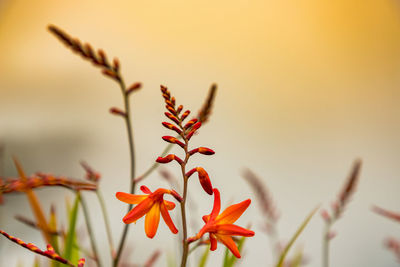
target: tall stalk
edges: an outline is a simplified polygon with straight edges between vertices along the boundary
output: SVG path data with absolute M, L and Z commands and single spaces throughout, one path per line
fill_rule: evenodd
M 120 75 L 118 79 L 124 101 L 124 106 L 125 114 L 124 118 L 125 120 L 128 138 L 129 145 L 130 161 L 130 193 L 134 195 L 136 185 L 135 178 L 135 159 L 134 146 L 133 133 L 131 123 L 131 118 L 129 98 L 129 94 L 127 93 L 125 84 L 123 79 Z M 113 266 L 117 267 L 121 256 L 128 232 L 130 224 L 125 224 L 116 255 L 114 259 Z M 127 210 L 128 213 L 132 209 L 133 205 L 129 204 Z

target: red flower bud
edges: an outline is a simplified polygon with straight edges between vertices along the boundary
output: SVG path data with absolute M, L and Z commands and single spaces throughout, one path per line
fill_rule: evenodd
M 164 113 L 166 117 L 167 117 L 173 121 L 178 125 L 179 125 L 179 121 L 177 117 L 176 117 L 170 113 L 168 112 L 166 112 Z
M 162 139 L 167 142 L 175 144 L 177 144 L 183 148 L 184 148 L 185 144 L 184 144 L 177 139 L 177 138 L 170 136 L 163 136 Z
M 200 147 L 195 149 L 194 149 L 190 151 L 189 152 L 190 155 L 192 155 L 198 152 L 199 153 L 206 155 L 212 155 L 216 153 L 211 149 L 204 147 Z
M 208 173 L 201 167 L 197 167 L 196 169 L 198 173 L 200 183 L 204 190 L 204 191 L 210 195 L 214 194 L 213 193 L 213 189 L 212 186 Z
M 182 105 L 179 105 L 177 109 L 177 114 L 178 114 L 182 111 L 183 107 Z
M 176 112 L 173 107 L 172 107 L 167 104 L 166 107 L 166 109 L 172 113 L 172 114 L 176 115 Z
M 184 129 L 187 129 L 193 126 L 198 120 L 195 118 L 189 121 L 185 124 Z
M 106 69 L 105 69 L 101 72 L 105 75 L 113 79 L 118 80 L 119 80 L 119 78 L 116 72 L 112 70 Z
M 187 135 L 186 137 L 189 141 L 193 135 L 197 130 L 198 129 L 201 127 L 201 122 L 197 122 L 197 123 L 193 125 L 192 129 Z
M 173 130 L 179 134 L 181 134 L 182 131 L 172 124 L 167 122 L 163 122 L 162 125 L 167 128 L 171 130 Z
M 190 110 L 187 110 L 182 114 L 181 119 L 183 121 L 184 121 L 186 117 L 190 114 Z
M 137 90 L 141 88 L 142 84 L 138 82 L 133 84 L 126 90 L 126 93 L 125 91 L 126 95 L 128 95 Z
M 175 105 L 175 101 L 176 103 L 175 97 L 171 97 L 171 102 L 174 107 Z
M 118 59 L 116 58 L 114 58 L 113 63 L 113 68 L 115 72 L 118 72 L 120 67 L 120 63 Z
M 178 156 L 171 154 L 168 155 L 164 157 L 158 157 L 156 160 L 156 162 L 166 164 L 164 163 L 168 163 L 172 161 L 172 160 L 176 160 L 179 164 L 183 164 L 183 162 Z
M 113 108 L 109 108 L 111 109 L 109 110 L 111 114 L 118 115 L 125 117 L 126 115 L 126 113 L 120 109 L 115 107 L 111 107 Z

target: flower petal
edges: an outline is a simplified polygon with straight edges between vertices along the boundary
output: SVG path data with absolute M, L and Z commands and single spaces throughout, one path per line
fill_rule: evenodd
M 210 250 L 213 251 L 217 249 L 217 240 L 215 236 L 214 235 L 210 233 L 209 236 L 211 247 L 210 245 Z
M 204 215 L 202 218 L 205 223 L 207 223 L 209 221 L 210 217 L 210 215 Z
M 215 188 L 213 189 L 214 193 L 214 204 L 212 212 L 211 212 L 209 220 L 214 220 L 218 215 L 220 211 L 221 205 L 220 197 L 220 193 L 219 193 L 218 189 Z
M 235 222 L 243 213 L 248 207 L 252 201 L 249 199 L 246 200 L 241 202 L 237 204 L 232 205 L 225 209 L 216 219 L 217 222 L 221 224 L 231 224 Z
M 175 206 L 175 203 L 170 201 L 164 200 L 164 202 L 163 202 L 167 209 L 167 210 L 171 210 L 175 208 L 176 204 Z
M 144 199 L 148 197 L 145 195 L 135 195 L 127 193 L 121 192 L 117 192 L 116 194 L 116 198 L 119 200 L 129 204 L 137 204 L 144 200 Z
M 165 222 L 171 231 L 171 232 L 175 234 L 178 233 L 178 229 L 175 226 L 170 216 L 168 211 L 168 207 L 166 207 L 165 202 L 164 200 L 164 203 L 161 204 L 160 207 L 161 214 Z
M 151 194 L 152 193 L 150 189 L 146 186 L 142 185 L 140 188 L 141 191 L 146 194 Z
M 140 218 L 146 214 L 151 208 L 153 206 L 154 202 L 152 199 L 148 198 L 146 198 L 140 203 L 136 206 L 123 218 L 123 222 L 127 224 L 135 222 Z
M 233 254 L 235 257 L 240 258 L 241 258 L 240 252 L 239 251 L 237 247 L 235 242 L 233 240 L 229 235 L 216 235 L 218 240 L 224 244 Z
M 255 233 L 252 231 L 236 225 L 230 224 L 219 224 L 215 226 L 215 230 L 217 234 L 222 235 L 228 235 L 243 236 L 247 237 L 254 236 Z
M 156 202 L 151 208 L 149 212 L 146 214 L 145 223 L 145 230 L 146 234 L 149 238 L 153 238 L 155 235 L 157 231 L 158 226 L 160 217 L 160 203 Z

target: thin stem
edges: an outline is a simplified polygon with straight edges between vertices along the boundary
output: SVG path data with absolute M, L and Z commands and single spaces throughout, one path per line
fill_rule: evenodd
M 329 235 L 332 222 L 326 222 L 323 234 L 323 239 L 322 264 L 323 267 L 329 267 L 329 251 L 330 239 Z
M 183 249 L 181 263 L 181 267 L 185 267 L 186 265 L 187 259 L 189 252 L 189 244 L 187 241 L 187 231 L 186 210 L 185 208 L 187 196 L 187 190 L 188 178 L 186 175 L 186 165 L 190 156 L 188 152 L 188 141 L 183 132 L 182 136 L 185 142 L 185 148 L 184 146 L 185 154 L 185 159 L 181 167 L 184 184 L 183 185 L 183 199 L 181 203 L 182 226 L 183 228 L 183 239 L 182 243 Z
M 144 172 L 143 174 L 136 178 L 135 177 L 135 182 L 137 183 L 143 180 L 149 175 L 156 169 L 157 169 L 160 164 L 156 162 L 152 164 L 149 169 Z M 168 144 L 164 149 L 162 153 L 161 154 L 162 157 L 166 155 L 171 149 L 173 146 L 173 144 Z
M 85 219 L 86 224 L 88 233 L 90 240 L 91 246 L 93 251 L 93 255 L 98 266 L 101 267 L 102 265 L 99 256 L 96 243 L 94 239 L 94 234 L 92 230 L 90 218 L 88 211 L 88 209 L 85 201 L 82 195 L 80 195 L 80 201 Z M 80 194 L 79 191 L 78 194 Z
M 133 133 L 131 125 L 131 119 L 130 110 L 129 97 L 126 91 L 126 87 L 124 81 L 119 74 L 119 83 L 123 97 L 124 101 L 125 115 L 125 121 L 127 130 L 129 146 L 131 171 L 130 172 L 130 193 L 133 194 L 135 190 L 136 183 L 134 177 L 135 179 L 135 159 L 134 146 Z M 114 259 L 113 266 L 117 267 L 120 259 L 121 255 L 126 239 L 130 224 L 125 224 L 123 231 L 118 248 L 116 256 Z M 128 212 L 132 209 L 133 205 L 129 203 L 127 210 Z
M 112 235 L 107 210 L 105 204 L 104 199 L 99 189 L 96 192 L 96 194 L 98 198 L 102 212 L 103 216 L 103 219 L 105 223 L 105 226 L 107 234 L 109 245 L 111 253 L 111 257 L 114 258 L 115 256 L 115 249 L 113 243 Z

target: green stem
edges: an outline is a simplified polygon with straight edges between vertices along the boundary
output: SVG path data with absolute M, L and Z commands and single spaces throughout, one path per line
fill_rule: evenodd
M 183 186 L 183 199 L 181 203 L 181 214 L 182 218 L 183 236 L 182 244 L 183 248 L 182 256 L 181 261 L 181 267 L 185 267 L 186 265 L 189 252 L 189 244 L 187 241 L 187 229 L 186 212 L 185 205 L 186 207 L 187 191 L 188 178 L 186 175 L 186 165 L 190 156 L 188 152 L 188 141 L 183 132 L 182 136 L 185 142 L 185 148 L 184 146 L 185 154 L 185 158 L 184 162 L 181 166 L 181 169 L 184 183 Z
M 105 223 L 105 226 L 109 244 L 110 249 L 111 253 L 111 257 L 114 258 L 115 256 L 115 249 L 113 243 L 112 234 L 107 211 L 102 193 L 98 189 L 96 192 L 96 194 L 98 198 L 102 212 L 103 216 L 103 219 Z
M 324 231 L 323 234 L 323 244 L 322 266 L 325 267 L 329 267 L 329 250 L 330 240 L 329 236 L 330 230 L 332 224 L 331 222 L 327 222 L 325 225 Z
M 94 239 L 94 234 L 92 229 L 91 224 L 90 218 L 87 206 L 85 201 L 82 195 L 80 195 L 80 201 L 85 219 L 86 224 L 88 233 L 90 240 L 91 245 L 93 253 L 93 255 L 99 267 L 103 266 L 102 265 L 99 256 L 96 243 Z
M 130 171 L 130 192 L 132 195 L 135 191 L 136 182 L 135 181 L 135 157 L 134 148 L 133 133 L 131 125 L 131 119 L 130 110 L 129 97 L 126 91 L 126 87 L 124 81 L 119 74 L 119 83 L 124 100 L 125 116 L 124 115 L 126 125 L 129 145 L 130 161 L 131 170 Z M 117 267 L 121 256 L 126 239 L 130 224 L 125 224 L 116 255 L 114 259 L 113 266 Z M 133 205 L 129 203 L 127 210 L 128 212 L 132 209 Z

